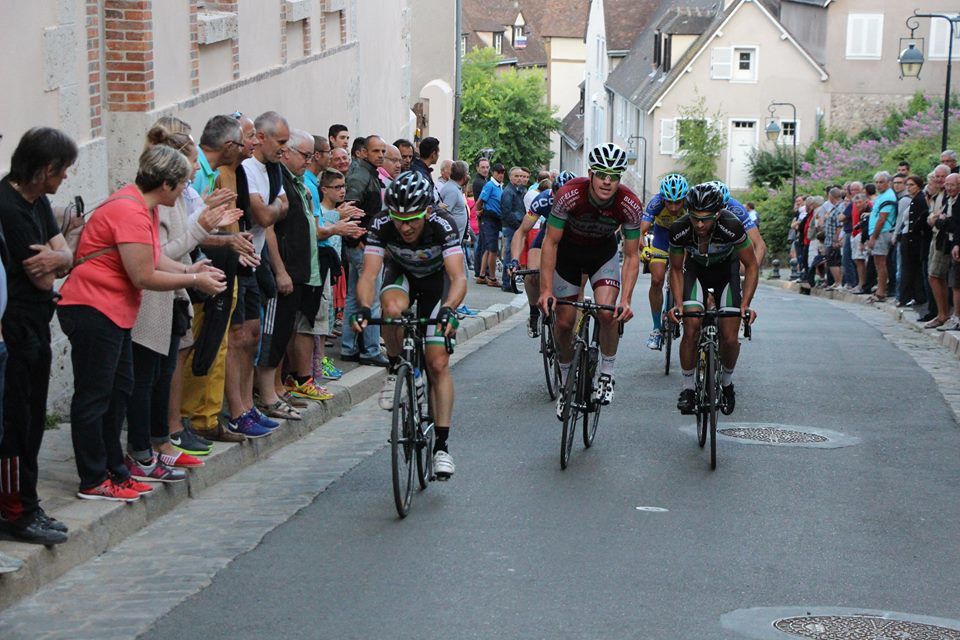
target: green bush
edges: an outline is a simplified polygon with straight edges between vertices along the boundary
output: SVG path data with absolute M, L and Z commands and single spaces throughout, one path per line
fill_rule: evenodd
M 777 145 L 773 152 L 758 148 L 752 151 L 749 159 L 750 175 L 752 186 L 768 186 L 772 188 L 778 188 L 793 176 L 793 146 Z

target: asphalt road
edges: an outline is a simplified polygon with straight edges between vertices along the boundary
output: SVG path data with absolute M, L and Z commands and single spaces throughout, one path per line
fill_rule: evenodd
M 928 375 L 908 356 L 854 316 L 824 301 L 761 288 L 754 341 L 745 344 L 736 374 L 737 412 L 720 423 L 772 423 L 828 429 L 860 440 L 851 446 L 825 449 L 749 445 L 725 439 L 719 443 L 718 468 L 714 473 L 675 406 L 680 374 L 662 375 L 662 355 L 643 348 L 651 320 L 646 314 L 628 326 L 618 360 L 616 400 L 604 410 L 595 446 L 586 452 L 578 442 L 569 468 L 559 467 L 560 425 L 546 396 L 537 349 L 520 326 L 463 361 L 454 369 L 458 395 L 451 449 L 457 464 L 456 478 L 415 495 L 411 514 L 401 522 L 393 507 L 386 448 L 363 461 L 310 505 L 217 575 L 212 584 L 158 621 L 145 638 L 332 638 L 597 638 L 704 639 L 744 637 L 719 625 L 722 614 L 751 607 L 862 607 L 960 619 L 960 498 L 960 431 Z

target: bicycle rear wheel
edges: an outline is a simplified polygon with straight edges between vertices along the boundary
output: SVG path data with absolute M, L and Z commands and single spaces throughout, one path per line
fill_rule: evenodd
M 673 337 L 674 333 L 673 324 L 665 310 L 662 314 L 661 326 L 662 346 L 664 353 L 664 374 L 669 375 L 670 369 Z M 664 309 L 669 310 L 672 306 L 672 298 L 669 289 L 664 297 Z
M 583 383 L 581 379 L 585 368 L 583 360 L 584 352 L 584 345 L 578 342 L 575 348 L 574 355 L 563 392 L 565 401 L 564 402 L 562 438 L 561 445 L 561 468 L 565 469 L 569 462 L 578 421 L 585 413 L 583 394 Z
M 418 410 L 415 416 L 415 421 L 417 425 L 416 434 L 416 462 L 418 483 L 421 490 L 426 490 L 429 481 L 433 479 L 432 463 L 435 434 L 435 426 L 430 414 L 429 401 L 429 381 L 425 370 L 421 370 L 423 390 L 423 399 L 417 402 Z
M 411 504 L 413 481 L 413 460 L 415 456 L 415 421 L 417 412 L 415 404 L 415 397 L 411 382 L 413 377 L 409 365 L 404 364 L 399 368 L 394 393 L 390 442 L 393 489 L 396 509 L 401 518 L 406 517 Z
M 560 391 L 559 378 L 559 366 L 557 360 L 556 350 L 554 346 L 552 330 L 552 325 L 545 321 L 542 312 L 538 321 L 540 325 L 540 339 L 541 343 L 540 348 L 542 356 L 548 394 L 551 400 L 556 400 L 557 395 Z
M 707 370 L 706 381 L 708 394 L 710 446 L 710 466 L 712 470 L 716 469 L 716 437 L 717 417 L 719 397 L 718 396 L 717 372 L 718 356 L 715 345 L 710 344 L 707 356 Z
M 706 359 L 703 351 L 698 352 L 699 357 L 696 372 L 696 384 L 695 391 L 696 403 L 697 433 L 698 442 L 700 449 L 705 446 L 708 429 L 708 413 L 706 409 L 707 404 L 706 389 L 708 382 L 706 367 Z

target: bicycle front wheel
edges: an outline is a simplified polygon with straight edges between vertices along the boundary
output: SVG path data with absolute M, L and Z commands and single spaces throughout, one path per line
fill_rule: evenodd
M 718 381 L 717 377 L 718 361 L 718 357 L 716 345 L 710 344 L 707 356 L 707 373 L 706 378 L 709 412 L 708 411 L 709 423 L 710 447 L 710 466 L 712 470 L 716 469 L 716 435 L 718 404 L 719 400 L 718 393 Z
M 708 429 L 707 393 L 706 388 L 709 379 L 707 375 L 707 360 L 703 351 L 699 351 L 699 355 L 696 373 L 696 385 L 695 389 L 696 405 L 697 433 L 698 443 L 700 448 L 704 448 L 706 441 Z
M 587 363 L 582 385 L 584 398 L 591 410 L 583 416 L 583 440 L 585 448 L 591 447 L 599 424 L 599 418 L 602 406 L 599 400 L 594 401 L 592 384 L 596 377 L 597 359 L 599 352 L 597 347 L 586 350 L 587 355 L 586 359 Z
M 672 346 L 674 331 L 673 322 L 669 319 L 668 315 L 665 311 L 662 315 L 661 327 L 662 341 L 662 347 L 664 351 L 664 374 L 669 375 L 670 370 Z M 668 309 L 672 308 L 672 297 L 668 289 L 664 299 L 664 309 Z
M 584 416 L 586 407 L 582 391 L 583 386 L 581 378 L 584 374 L 584 363 L 582 362 L 584 354 L 584 345 L 578 342 L 575 348 L 574 355 L 563 392 L 564 398 L 563 423 L 560 460 L 562 469 L 567 468 L 572 450 L 572 444 L 577 428 L 577 423 L 581 416 Z
M 394 393 L 390 442 L 393 490 L 397 512 L 402 519 L 406 516 L 411 505 L 413 481 L 413 460 L 415 456 L 415 423 L 417 412 L 413 386 L 411 382 L 413 377 L 408 364 L 404 364 L 399 368 Z
M 551 401 L 556 400 L 557 395 L 560 391 L 559 386 L 559 369 L 557 358 L 556 350 L 553 342 L 552 325 L 544 320 L 544 316 L 542 312 L 538 321 L 540 325 L 540 339 L 541 343 L 540 347 L 543 363 L 547 389 Z

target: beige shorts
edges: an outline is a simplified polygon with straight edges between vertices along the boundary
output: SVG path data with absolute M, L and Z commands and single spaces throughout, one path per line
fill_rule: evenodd
M 929 276 L 943 279 L 947 278 L 953 261 L 951 256 L 936 249 L 935 243 L 931 242 L 928 264 L 928 272 Z
M 298 334 L 320 336 L 326 336 L 330 335 L 329 321 L 329 302 L 331 291 L 328 279 L 324 282 L 322 296 L 316 317 L 312 327 L 302 313 L 296 312 L 295 331 Z
M 866 260 L 867 256 L 867 253 L 861 241 L 861 234 L 858 232 L 851 237 L 851 258 L 854 260 Z

